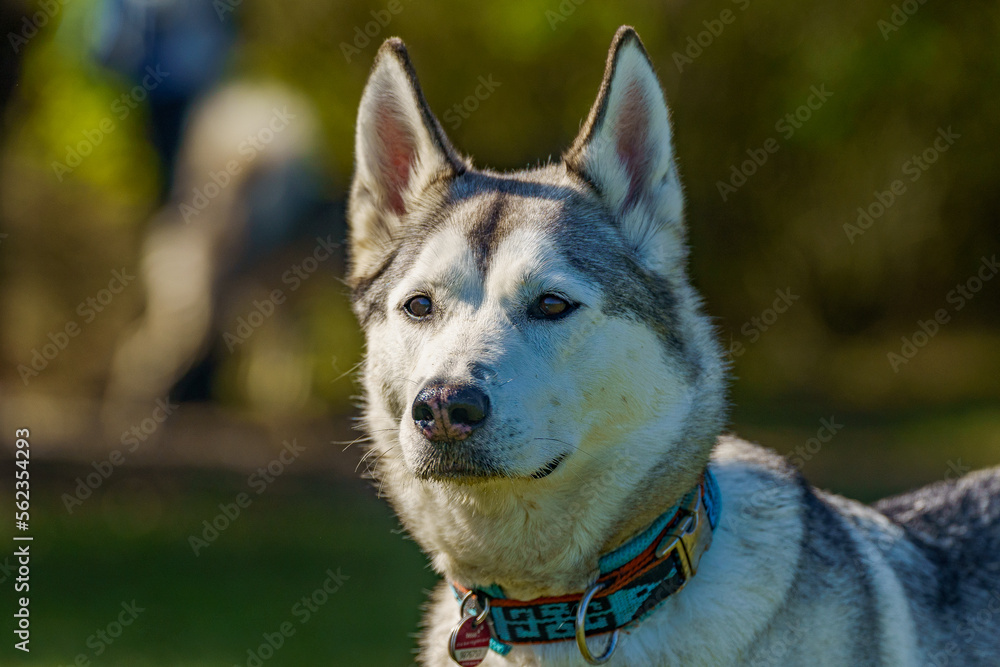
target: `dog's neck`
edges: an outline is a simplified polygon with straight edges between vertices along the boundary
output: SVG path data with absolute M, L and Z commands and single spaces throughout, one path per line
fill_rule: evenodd
M 638 461 L 635 466 L 576 471 L 568 470 L 563 483 L 541 490 L 537 480 L 512 480 L 482 485 L 463 486 L 415 482 L 402 470 L 390 486 L 396 489 L 396 505 L 407 528 L 432 556 L 434 566 L 443 576 L 469 587 L 499 586 L 508 597 L 527 600 L 539 597 L 580 593 L 597 577 L 599 558 L 641 532 L 660 515 L 677 505 L 682 496 L 695 486 L 706 462 L 701 460 L 687 471 L 669 467 L 658 473 L 642 469 Z
M 655 520 L 667 511 L 676 507 L 678 501 L 696 482 L 692 483 L 689 487 L 681 490 L 674 488 L 665 480 L 655 480 L 652 486 L 647 489 L 649 495 L 634 508 L 634 513 L 623 516 L 619 527 L 600 549 L 600 555 L 614 550 L 643 531 Z

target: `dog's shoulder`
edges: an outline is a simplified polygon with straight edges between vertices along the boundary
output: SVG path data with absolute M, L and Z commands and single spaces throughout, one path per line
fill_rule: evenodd
M 731 435 L 720 436 L 712 453 L 712 469 L 716 474 L 729 478 L 736 482 L 757 486 L 763 483 L 765 487 L 771 490 L 779 488 L 787 490 L 795 489 L 798 496 L 805 481 L 800 472 L 785 459 L 772 450 L 749 442 Z
M 914 626 L 907 609 L 906 594 L 880 547 L 907 549 L 902 531 L 877 511 L 855 501 L 813 488 L 797 468 L 771 450 L 733 438 L 722 438 L 716 449 L 712 464 L 722 470 L 730 469 L 729 494 L 723 483 L 723 517 L 727 511 L 739 522 L 748 521 L 743 534 L 762 534 L 774 536 L 757 546 L 764 558 L 759 563 L 779 562 L 779 567 L 788 573 L 788 586 L 768 617 L 768 629 L 756 637 L 750 663 L 806 664 L 817 655 L 817 646 L 837 646 L 833 652 L 825 648 L 830 664 L 874 664 L 881 659 L 889 664 L 916 665 L 913 653 Z M 776 636 L 773 628 L 786 628 L 797 641 L 790 644 L 787 637 Z M 852 642 L 837 641 L 846 635 L 853 638 Z M 794 523 L 801 527 L 796 531 L 787 530 Z M 736 485 L 732 479 L 744 480 Z
M 710 466 L 721 488 L 723 530 L 747 523 L 768 526 L 768 531 L 760 531 L 754 528 L 754 533 L 771 534 L 775 540 L 792 541 L 797 547 L 802 535 L 805 503 L 804 495 L 809 493 L 809 488 L 796 468 L 770 449 L 727 435 L 719 438 L 712 454 Z
M 724 435 L 719 437 L 713 453 L 713 460 L 721 465 L 743 464 L 752 468 L 763 474 L 774 474 L 788 479 L 797 476 L 797 470 L 784 458 L 771 449 L 749 442 L 733 435 Z

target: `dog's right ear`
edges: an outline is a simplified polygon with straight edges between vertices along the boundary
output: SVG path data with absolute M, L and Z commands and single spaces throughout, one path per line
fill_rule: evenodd
M 400 39 L 392 38 L 383 43 L 378 53 L 360 103 L 355 138 L 355 171 L 349 203 L 351 254 L 351 278 L 356 280 L 369 274 L 392 243 L 417 198 L 428 184 L 442 177 L 463 172 L 467 165 L 454 150 L 426 103 L 404 45 Z
M 574 143 L 564 156 L 565 165 L 592 185 L 601 195 L 626 238 L 643 264 L 656 271 L 665 272 L 678 265 L 683 252 L 683 195 L 673 157 L 671 130 L 665 97 L 650 60 L 636 32 L 630 26 L 622 26 L 616 34 L 608 54 L 604 76 L 598 96 L 588 117 Z

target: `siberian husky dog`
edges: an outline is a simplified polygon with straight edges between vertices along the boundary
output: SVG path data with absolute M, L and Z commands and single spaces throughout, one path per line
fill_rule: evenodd
M 366 336 L 364 427 L 370 436 L 373 470 L 407 529 L 428 554 L 443 580 L 428 604 L 419 660 L 425 665 L 574 665 L 605 662 L 616 665 L 999 665 L 1000 652 L 1000 470 L 980 472 L 868 506 L 813 489 L 789 463 L 767 450 L 724 434 L 727 370 L 722 351 L 687 275 L 683 195 L 673 154 L 667 105 L 649 58 L 634 30 L 623 26 L 613 40 L 599 94 L 578 136 L 559 162 L 510 174 L 478 169 L 452 147 L 426 103 L 402 41 L 391 39 L 382 44 L 361 101 L 356 132 L 356 168 L 349 204 L 353 304 Z

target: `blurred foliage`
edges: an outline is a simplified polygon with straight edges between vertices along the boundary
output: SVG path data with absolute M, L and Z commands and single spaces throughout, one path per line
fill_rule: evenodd
M 1000 395 L 998 325 L 1000 282 L 989 283 L 913 361 L 894 374 L 885 356 L 944 304 L 946 294 L 1000 247 L 998 169 L 995 144 L 1000 116 L 999 5 L 968 2 L 925 4 L 885 38 L 878 22 L 891 20 L 893 3 L 823 2 L 794 7 L 783 0 L 688 2 L 489 2 L 470 9 L 457 3 L 404 1 L 395 15 L 383 4 L 293 1 L 281 3 L 244 2 L 219 19 L 237 22 L 242 38 L 230 64 L 230 79 L 281 79 L 308 95 L 322 118 L 330 197 L 342 199 L 351 170 L 354 111 L 380 40 L 396 34 L 406 39 L 429 101 L 440 117 L 475 91 L 479 75 L 499 81 L 499 88 L 462 122 L 445 124 L 454 142 L 485 165 L 507 170 L 556 156 L 569 144 L 596 91 L 609 38 L 618 24 L 633 23 L 644 38 L 672 105 L 678 156 L 687 191 L 693 273 L 726 340 L 747 345 L 735 359 L 738 399 L 801 394 L 852 406 L 956 401 Z M 11 234 L 0 254 L 3 271 L 3 349 L 6 378 L 54 328 L 71 316 L 71 307 L 99 286 L 107 267 L 134 261 L 159 178 L 139 109 L 118 125 L 80 166 L 60 182 L 51 166 L 83 132 L 96 126 L 128 84 L 91 64 L 86 54 L 94 0 L 72 3 L 30 42 L 17 95 L 7 114 L 1 186 L 3 225 Z M 305 333 L 314 395 L 341 405 L 351 393 L 349 384 L 331 382 L 359 359 L 359 338 L 332 271 L 291 308 Z M 39 384 L 98 387 L 116 332 L 142 307 L 138 289 L 80 338 Z M 961 138 L 867 231 L 850 242 L 844 228 L 898 177 L 904 162 L 931 145 L 939 128 L 951 127 Z M 743 325 L 769 307 L 775 290 L 788 288 L 801 298 L 756 343 L 747 341 Z M 773 136 L 780 149 L 724 202 L 718 182 Z M 833 93 L 789 139 L 776 131 L 776 123 L 805 103 L 814 85 Z M 678 57 L 697 40 L 710 38 L 688 63 Z M 246 400 L 231 382 L 226 401 Z M 728 25 L 716 22 L 726 9 L 732 13 Z
M 69 516 L 57 499 L 83 469 L 45 468 L 34 511 L 39 519 L 33 548 L 32 651 L 18 663 L 44 666 L 71 665 L 81 653 L 94 665 L 194 667 L 243 664 L 314 665 L 320 655 L 328 665 L 397 665 L 409 663 L 420 606 L 434 579 L 417 547 L 391 530 L 396 523 L 385 503 L 361 502 L 360 483 L 339 488 L 317 479 L 282 479 L 268 492 L 267 501 L 251 505 L 195 557 L 187 540 L 218 514 L 220 499 L 228 503 L 247 489 L 245 477 L 223 472 L 138 474 L 113 483 L 100 500 L 92 500 Z M 295 628 L 270 659 L 257 664 L 247 655 L 258 648 L 285 623 Z M 107 644 L 96 633 L 116 621 L 123 604 L 133 603 L 144 611 Z M 339 589 L 310 610 L 300 602 L 322 586 L 330 569 L 341 578 Z
M 734 429 L 787 455 L 796 451 L 831 414 L 850 428 L 803 466 L 811 480 L 868 499 L 1000 459 L 1000 279 L 990 281 L 958 312 L 945 299 L 1000 250 L 1000 5 L 994 2 L 719 0 L 529 1 L 398 0 L 401 12 L 389 13 L 390 2 L 217 0 L 221 20 L 238 26 L 239 40 L 227 64 L 228 80 L 286 82 L 309 98 L 321 122 L 327 197 L 342 206 L 351 173 L 355 111 L 379 42 L 395 34 L 405 39 L 429 102 L 455 144 L 483 166 L 509 170 L 557 158 L 574 137 L 596 94 L 610 37 L 621 23 L 636 26 L 657 68 L 671 106 L 679 164 L 688 199 L 692 275 L 733 354 Z M 185 551 L 189 531 L 241 488 L 241 479 L 217 472 L 121 476 L 71 520 L 54 499 L 80 470 L 51 478 L 38 541 L 38 665 L 69 659 L 125 599 L 149 600 L 149 616 L 108 652 L 106 664 L 191 665 L 233 663 L 315 586 L 326 566 L 341 566 L 359 588 L 331 600 L 328 614 L 304 629 L 271 664 L 310 664 L 319 656 L 331 664 L 399 664 L 408 657 L 423 587 L 434 580 L 413 544 L 393 533 L 388 507 L 326 483 L 290 479 L 197 560 Z M 134 84 L 95 65 L 90 56 L 97 0 L 66 2 L 25 46 L 21 74 L 0 127 L 0 392 L 23 392 L 17 366 L 77 316 L 77 305 L 106 286 L 111 269 L 136 270 L 162 181 L 142 105 L 120 120 L 110 106 Z M 353 411 L 353 370 L 362 356 L 362 340 L 345 294 L 343 255 L 320 269 L 243 347 L 220 355 L 214 393 L 219 402 L 257 418 L 271 411 L 331 412 L 341 422 Z M 143 289 L 129 287 L 89 324 L 28 388 L 27 395 L 99 396 L 120 335 L 144 310 Z M 932 145 L 940 127 L 961 135 L 853 244 L 844 229 L 903 173 L 905 163 Z M 281 273 L 312 250 L 307 236 L 251 266 L 238 302 L 222 304 L 222 318 L 247 313 L 250 301 L 281 285 Z M 942 307 L 952 318 L 911 361 L 894 373 L 886 358 Z M 51 165 L 109 116 L 116 126 L 72 172 L 59 178 Z M 773 137 L 779 148 L 724 201 L 717 185 Z M 806 103 L 815 86 L 833 94 L 789 137 L 775 126 Z M 480 76 L 501 84 L 459 123 L 444 118 L 476 90 Z M 786 312 L 767 322 L 778 289 L 798 296 Z M 917 8 L 893 31 L 884 27 L 902 4 Z M 46 413 L 55 421 L 69 412 L 54 401 Z M 34 12 L 35 0 L 21 0 L 9 6 Z M 193 447 L 219 447 L 192 435 Z
M 120 120 L 112 110 L 113 101 L 133 85 L 101 68 L 87 57 L 92 3 L 68 4 L 60 18 L 57 37 L 53 26 L 42 26 L 43 33 L 29 43 L 13 119 L 7 119 L 13 127 L 10 150 L 21 169 L 42 170 L 59 186 L 66 180 L 93 191 L 95 195 L 142 207 L 151 207 L 156 187 L 155 157 L 152 149 L 144 139 L 146 116 L 141 106 Z M 60 175 L 50 165 L 55 161 L 67 163 L 67 149 L 85 138 L 85 132 L 101 134 L 92 155 L 82 156 L 84 162 L 70 174 Z M 101 120 L 114 119 L 114 130 L 105 134 L 99 130 Z M 124 220 L 98 218 L 97 223 L 114 224 Z M 47 183 L 34 186 L 41 191 L 48 192 Z M 139 222 L 132 217 L 128 221 L 131 225 Z

